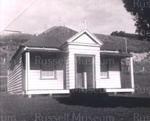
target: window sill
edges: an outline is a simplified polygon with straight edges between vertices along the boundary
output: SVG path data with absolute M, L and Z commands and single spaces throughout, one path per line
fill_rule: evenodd
M 57 78 L 40 78 L 40 80 L 57 80 Z
M 108 77 L 101 77 L 101 79 L 111 79 Z

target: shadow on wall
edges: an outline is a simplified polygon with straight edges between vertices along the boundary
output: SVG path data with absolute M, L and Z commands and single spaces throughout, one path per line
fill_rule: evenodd
M 68 105 L 78 105 L 88 107 L 93 107 L 97 108 L 102 107 L 125 107 L 130 108 L 141 107 L 150 108 L 150 98 L 144 98 L 132 97 L 110 96 L 101 96 L 103 95 L 98 96 L 97 94 L 95 95 L 87 94 L 83 96 L 78 95 L 74 96 L 70 95 L 69 97 L 56 97 L 55 99 L 60 103 L 62 103 Z

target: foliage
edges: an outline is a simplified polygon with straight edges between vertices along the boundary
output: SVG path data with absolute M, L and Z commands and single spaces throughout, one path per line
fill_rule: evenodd
M 123 31 L 114 31 L 110 34 L 113 36 L 126 37 L 132 39 L 138 39 L 138 35 L 137 34 L 133 34 L 127 33 Z
M 150 41 L 150 11 L 149 13 L 150 9 L 150 0 L 123 0 L 124 6 L 128 12 L 130 12 L 134 17 L 136 29 L 136 31 L 138 34 L 140 39 L 143 38 L 148 38 L 146 39 Z

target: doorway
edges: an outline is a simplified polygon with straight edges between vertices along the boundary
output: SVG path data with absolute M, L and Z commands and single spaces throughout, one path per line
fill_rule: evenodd
M 94 69 L 95 71 L 94 66 L 94 56 L 89 56 L 85 55 L 87 56 L 81 55 L 76 55 L 75 58 L 76 62 L 75 65 L 76 63 L 75 68 L 76 66 L 75 71 L 76 80 L 75 82 L 76 88 L 81 88 L 85 89 L 92 88 L 96 87 L 93 85 L 95 85 L 94 82 Z

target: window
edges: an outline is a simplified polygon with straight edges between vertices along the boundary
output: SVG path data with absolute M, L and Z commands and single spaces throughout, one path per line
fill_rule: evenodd
M 46 65 L 48 64 L 45 64 L 41 65 L 41 78 L 44 79 L 50 79 L 55 78 L 55 70 L 54 65 L 49 65 L 51 64 Z
M 41 79 L 55 79 L 56 78 L 56 74 L 55 69 L 56 71 L 55 66 L 56 66 L 52 61 L 51 59 L 51 62 L 49 58 L 48 57 L 50 56 L 46 55 L 42 55 L 42 60 L 44 61 L 42 61 L 40 66 L 41 74 Z M 53 58 L 55 57 L 51 55 L 51 58 Z
M 109 78 L 109 65 L 107 64 L 101 64 L 101 78 Z

